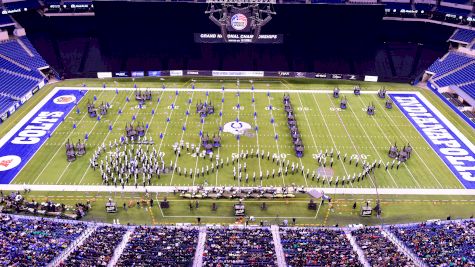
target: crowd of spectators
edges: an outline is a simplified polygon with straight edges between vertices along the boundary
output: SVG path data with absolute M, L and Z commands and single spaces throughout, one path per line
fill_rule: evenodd
M 45 266 L 52 262 L 91 225 L 84 223 L 76 223 L 60 220 L 36 219 L 0 214 L 0 266 Z M 388 228 L 402 243 L 429 266 L 475 266 L 475 220 L 467 221 L 438 222 L 392 226 Z M 133 231 L 118 261 L 116 266 L 192 266 L 199 239 L 199 229 L 192 227 L 157 227 L 137 226 Z M 266 227 L 233 228 L 211 227 L 206 230 L 206 238 L 203 251 L 203 266 L 251 266 L 264 267 L 277 265 L 276 249 L 270 229 Z M 280 228 L 280 239 L 287 266 L 362 266 L 358 257 L 344 231 L 338 228 Z M 101 225 L 97 228 L 62 262 L 60 266 L 108 266 L 117 247 L 123 240 L 127 227 Z M 371 266 L 415 266 L 411 259 L 402 253 L 380 228 L 367 227 L 351 231 L 352 235 Z
M 101 226 L 96 229 L 81 245 L 75 249 L 63 263 L 62 266 L 107 266 L 112 257 L 116 247 L 120 244 L 127 229 L 123 227 L 105 226 Z
M 203 256 L 203 266 L 277 266 L 277 261 L 272 234 L 269 228 L 246 228 L 242 229 L 220 228 L 212 228 L 207 230 L 206 241 Z
M 397 227 L 391 226 L 391 230 L 395 235 L 399 239 L 420 258 L 430 266 L 475 266 L 475 221 L 458 222 L 457 221 L 446 223 L 425 223 L 417 225 L 407 226 L 401 226 Z
M 362 266 L 350 242 L 347 238 L 342 230 L 337 230 L 320 228 L 282 228 L 280 231 L 282 248 L 285 256 L 288 267 L 299 266 Z
M 62 222 L 47 220 L 34 220 L 11 217 L 7 215 L 0 215 L 0 266 L 45 266 L 69 246 L 72 241 L 79 237 L 86 228 L 86 224 L 81 224 Z
M 192 228 L 160 227 L 143 227 L 139 226 L 133 232 L 130 239 L 120 257 L 117 266 L 129 267 L 132 266 L 191 266 L 193 262 L 195 252 L 197 245 L 199 230 Z
M 395 245 L 385 236 L 383 234 L 379 228 L 362 228 L 351 232 L 352 236 L 354 236 L 355 240 L 358 245 L 363 251 L 366 259 L 371 266 L 409 266 L 407 267 L 415 266 L 411 259 L 404 254 L 398 250 L 397 246 Z

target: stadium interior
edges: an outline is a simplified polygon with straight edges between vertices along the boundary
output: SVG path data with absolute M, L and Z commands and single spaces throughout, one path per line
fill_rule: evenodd
M 475 266 L 475 0 L 179 0 L 167 1 L 74 0 L 0 0 L 0 266 L 446 266 Z

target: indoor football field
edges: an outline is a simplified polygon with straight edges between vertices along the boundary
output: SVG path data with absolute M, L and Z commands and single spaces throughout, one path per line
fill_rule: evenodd
M 385 102 L 396 88 L 385 87 L 389 95 L 384 99 L 379 98 L 376 91 L 385 85 L 370 85 L 370 89 L 361 84 L 362 92 L 358 97 L 352 93 L 353 84 L 296 84 L 286 80 L 216 80 L 158 81 L 150 83 L 131 82 L 127 84 L 111 83 L 95 87 L 87 82 L 74 81 L 76 86 L 63 86 L 58 89 L 72 89 L 81 91 L 81 99 L 18 174 L 10 183 L 40 185 L 85 185 L 96 186 L 104 184 L 100 171 L 91 167 L 90 160 L 94 152 L 104 143 L 106 152 L 98 156 L 98 162 L 105 160 L 106 154 L 122 150 L 121 140 L 125 135 L 125 125 L 142 125 L 145 129 L 145 140 L 153 140 L 153 144 L 140 145 L 144 150 L 162 152 L 164 165 L 175 165 L 175 170 L 171 169 L 158 177 L 152 177 L 149 186 L 239 186 L 244 187 L 275 186 L 366 188 L 432 189 L 463 188 L 462 184 L 396 105 L 391 109 L 385 108 Z M 304 148 L 304 157 L 296 157 L 283 103 L 284 94 L 289 94 Z M 86 144 L 87 153 L 71 162 L 66 161 L 65 144 L 69 141 L 75 143 L 80 140 Z M 399 149 L 409 144 L 413 149 L 411 157 L 405 162 L 399 163 L 388 156 L 389 148 L 396 143 Z M 215 137 L 221 136 L 221 146 L 213 149 L 212 158 L 199 147 L 201 136 Z M 109 104 L 108 115 L 90 118 L 87 111 L 88 103 Z M 204 117 L 196 113 L 196 104 L 205 102 L 214 106 L 215 113 Z M 151 99 L 141 105 L 134 99 L 136 92 L 151 91 Z M 240 134 L 224 129 L 230 125 L 244 125 L 250 128 Z M 370 174 L 359 179 L 366 165 L 375 163 L 375 168 Z M 366 111 L 369 105 L 375 106 L 375 114 L 371 117 Z M 237 169 L 244 166 L 246 170 L 242 171 L 241 178 L 233 176 Z M 345 97 L 348 102 L 347 109 L 340 109 L 340 103 Z M 336 86 L 341 90 L 339 97 L 335 98 L 332 92 Z M 222 166 L 211 170 L 212 164 L 222 161 Z M 183 148 L 179 156 L 174 149 L 177 145 Z M 142 178 L 139 174 L 138 184 L 142 186 Z M 130 179 L 126 185 L 133 186 L 134 182 Z M 186 168 L 189 175 L 184 175 Z

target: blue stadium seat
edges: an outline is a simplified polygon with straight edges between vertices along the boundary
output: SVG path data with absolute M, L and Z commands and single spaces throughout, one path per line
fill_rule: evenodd
M 420 10 L 429 11 L 433 9 L 434 5 L 431 4 L 417 3 L 415 5 L 416 10 Z
M 11 18 L 10 16 L 6 15 L 1 15 L 0 13 L 0 26 L 7 25 L 14 23 Z
M 471 12 L 468 10 L 460 9 L 456 8 L 443 6 L 439 6 L 437 9 L 438 12 L 448 14 L 458 15 L 462 16 L 466 16 Z
M 470 61 L 474 61 L 475 59 L 456 52 L 449 52 L 445 57 L 445 58 L 437 60 L 428 68 L 428 71 L 435 73 L 435 76 L 432 78 L 435 78 L 444 74 L 450 71 L 458 68 L 470 62 Z
M 475 99 L 475 83 L 471 83 L 471 84 L 464 85 L 459 87 L 459 88 L 470 96 Z
M 0 44 L 0 54 L 4 55 L 16 61 L 21 64 L 33 69 L 49 66 L 44 60 L 38 53 L 31 44 L 26 38 L 21 38 L 18 40 L 10 40 Z M 23 42 L 28 49 L 32 52 L 33 56 L 30 56 L 26 50 L 21 46 L 19 42 Z
M 443 2 L 451 3 L 462 4 L 469 4 L 469 0 L 443 0 Z
M 450 39 L 453 40 L 454 40 L 467 43 L 471 43 L 475 38 L 475 31 L 471 30 L 463 29 L 457 29 L 454 33 Z
M 15 101 L 8 97 L 0 95 L 0 115 L 5 113 L 10 107 L 14 105 L 16 101 Z
M 452 85 L 457 85 L 470 82 L 475 81 L 475 64 L 471 64 L 457 71 L 439 79 L 434 80 L 434 81 L 438 86 L 442 87 Z
M 38 86 L 39 80 L 35 80 L 31 78 L 27 78 L 20 76 L 22 74 L 14 74 L 8 73 L 4 71 L 0 71 L 0 92 L 13 97 L 18 98 L 22 97 L 34 88 L 37 84 Z

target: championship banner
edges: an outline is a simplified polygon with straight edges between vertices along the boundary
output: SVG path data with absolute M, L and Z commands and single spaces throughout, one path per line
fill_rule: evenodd
M 283 34 L 261 34 L 256 41 L 252 40 L 253 36 L 252 34 L 238 33 L 231 33 L 227 35 L 228 41 L 227 43 L 245 43 L 268 44 L 282 44 L 284 39 Z M 226 43 L 223 38 L 223 36 L 219 33 L 194 33 L 194 39 L 195 43 Z
M 55 94 L 42 106 L 32 113 L 30 113 L 4 136 L 0 141 L 0 184 L 9 184 L 26 164 L 41 147 L 60 124 L 70 111 L 75 107 L 76 103 L 80 101 L 84 94 L 78 90 L 60 90 Z

